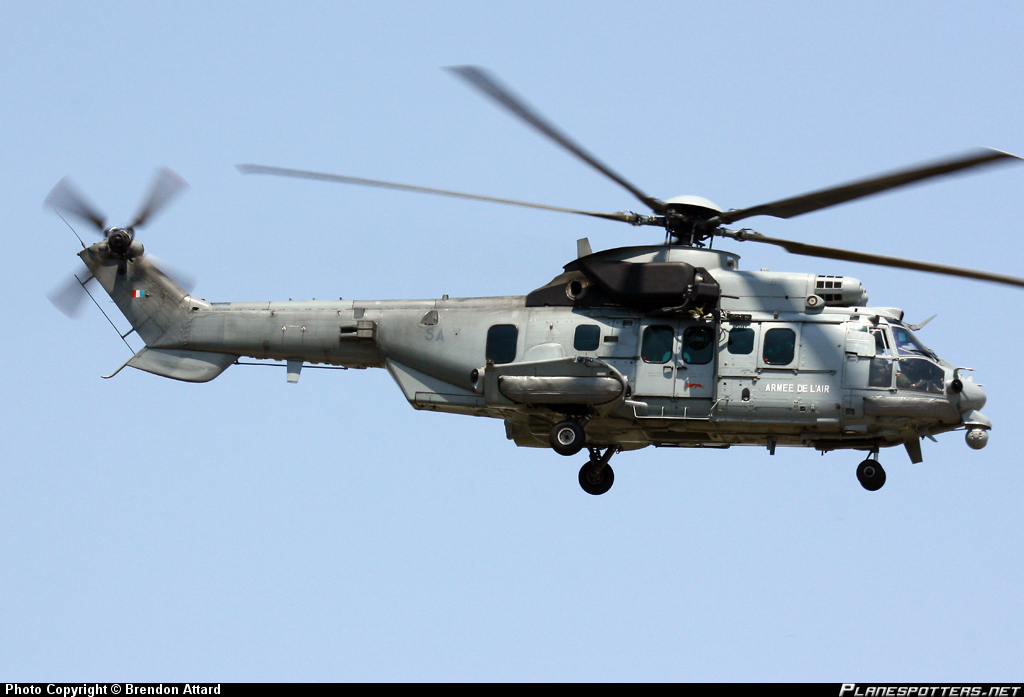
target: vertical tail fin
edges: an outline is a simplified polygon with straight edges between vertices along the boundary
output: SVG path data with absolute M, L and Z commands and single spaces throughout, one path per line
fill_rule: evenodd
M 100 242 L 82 251 L 80 255 L 94 276 L 147 346 L 180 346 L 188 317 L 190 294 L 170 279 L 146 257 L 122 258 L 113 257 Z
M 207 303 L 195 299 L 140 252 L 137 256 L 111 254 L 105 240 L 80 252 L 81 257 L 102 287 L 110 296 L 146 346 L 128 361 L 125 365 L 166 377 L 191 382 L 205 382 L 216 377 L 237 359 L 238 355 L 191 350 L 186 347 L 190 311 Z

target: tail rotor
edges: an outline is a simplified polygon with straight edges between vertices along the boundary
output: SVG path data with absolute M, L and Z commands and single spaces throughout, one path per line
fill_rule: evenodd
M 92 225 L 101 235 L 105 231 L 105 216 L 81 194 L 76 190 L 69 177 L 65 177 L 53 188 L 44 201 L 44 207 L 53 209 L 60 213 L 66 214 L 84 221 Z
M 83 276 L 72 275 L 62 283 L 51 291 L 47 296 L 51 303 L 64 314 L 70 318 L 76 317 L 81 310 L 86 293 L 84 286 L 93 277 L 87 273 Z
M 143 227 L 174 198 L 189 187 L 185 180 L 168 168 L 159 168 L 156 173 L 148 193 L 130 224 L 124 227 L 106 226 L 106 216 L 76 188 L 68 176 L 63 178 L 50 192 L 44 201 L 44 207 L 53 209 L 61 216 L 67 215 L 85 222 L 106 240 L 107 250 L 112 257 L 119 259 L 121 264 L 125 264 L 127 259 L 141 256 L 145 253 L 141 243 L 135 242 L 135 229 Z M 69 317 L 77 316 L 86 293 L 84 285 L 93 278 L 91 274 L 74 274 L 53 289 L 47 296 L 57 309 Z M 188 293 L 195 285 L 195 278 L 150 255 L 148 261 L 172 281 Z
M 168 168 L 160 168 L 157 172 L 145 202 L 133 220 L 129 225 L 128 230 L 143 226 L 150 218 L 158 212 L 173 198 L 183 191 L 188 188 L 188 184 L 178 175 Z

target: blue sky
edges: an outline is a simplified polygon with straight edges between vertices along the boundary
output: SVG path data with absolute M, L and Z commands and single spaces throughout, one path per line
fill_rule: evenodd
M 615 458 L 616 485 L 607 496 L 588 497 L 575 482 L 580 459 L 513 447 L 498 421 L 415 412 L 384 371 L 306 371 L 295 387 L 280 369 L 233 367 L 211 384 L 187 385 L 131 370 L 101 381 L 130 354 L 94 306 L 72 323 L 48 304 L 45 293 L 78 267 L 76 239 L 41 203 L 53 184 L 68 174 L 114 222 L 128 222 L 158 165 L 179 172 L 193 187 L 139 235 L 148 250 L 199 277 L 196 294 L 211 300 L 420 298 L 520 294 L 544 284 L 575 256 L 575 239 L 587 235 L 595 249 L 661 240 L 649 230 L 538 211 L 302 181 L 240 176 L 232 165 L 245 162 L 328 171 L 601 211 L 637 208 L 631 197 L 511 118 L 439 68 L 483 64 L 611 166 L 654 196 L 700 194 L 725 207 L 744 207 L 979 146 L 1024 154 L 1020 3 L 572 3 L 11 3 L 0 4 L 0 199 L 9 262 L 1 281 L 7 303 L 0 479 L 0 675 L 9 680 L 790 680 L 1004 681 L 1019 678 L 1024 652 L 1020 638 L 1024 478 L 1020 467 L 1021 291 L 981 283 L 798 257 L 736 243 L 743 267 L 850 275 L 863 280 L 874 305 L 903 307 L 912 323 L 939 312 L 920 337 L 948 361 L 976 368 L 995 427 L 988 448 L 971 452 L 958 432 L 924 443 L 924 464 L 911 465 L 902 449 L 882 452 L 889 482 L 877 495 L 864 492 L 853 475 L 860 454 L 735 448 L 722 453 L 648 448 Z M 795 219 L 749 221 L 767 235 L 1021 275 L 1022 167 L 1008 167 L 897 192 Z

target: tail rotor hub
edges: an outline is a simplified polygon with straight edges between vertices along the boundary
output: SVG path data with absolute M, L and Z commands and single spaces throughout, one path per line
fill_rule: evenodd
M 108 228 L 105 232 L 108 248 L 113 256 L 122 257 L 127 255 L 131 247 L 134 237 L 133 230 L 121 228 Z

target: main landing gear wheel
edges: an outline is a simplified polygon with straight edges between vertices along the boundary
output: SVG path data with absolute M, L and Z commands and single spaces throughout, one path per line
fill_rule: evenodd
M 565 456 L 572 456 L 579 452 L 585 445 L 586 437 L 583 426 L 579 422 L 571 420 L 565 420 L 555 425 L 550 431 L 549 440 L 551 447 L 559 454 Z
M 610 446 L 603 454 L 596 448 L 589 448 L 590 458 L 588 462 L 584 464 L 579 473 L 579 483 L 585 492 L 592 495 L 600 495 L 606 493 L 611 487 L 614 481 L 614 472 L 608 463 L 618 449 Z
M 583 465 L 579 473 L 579 483 L 585 492 L 592 495 L 600 495 L 605 493 L 612 487 L 614 480 L 614 473 L 610 465 L 603 463 L 599 460 L 592 459 Z
M 856 473 L 858 479 L 863 487 L 869 491 L 876 491 L 882 487 L 886 480 L 886 473 L 880 464 L 876 460 L 868 459 L 863 461 L 858 465 Z

